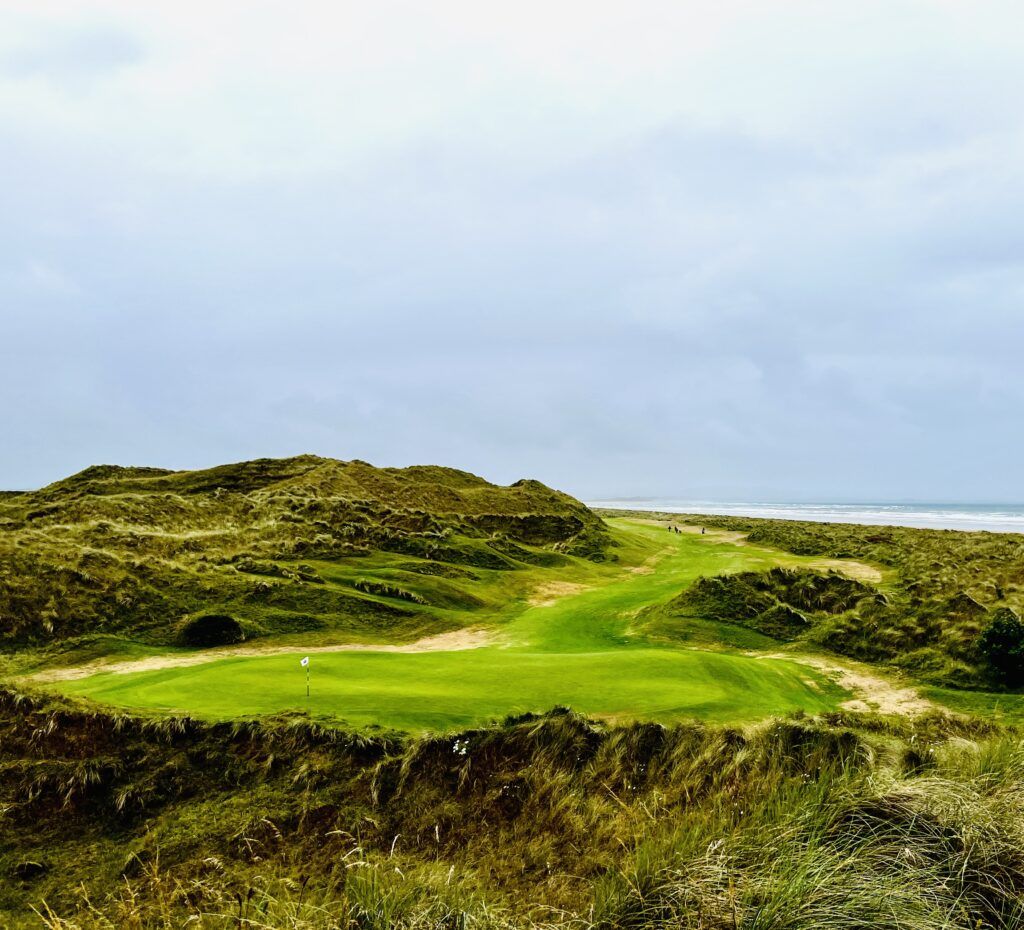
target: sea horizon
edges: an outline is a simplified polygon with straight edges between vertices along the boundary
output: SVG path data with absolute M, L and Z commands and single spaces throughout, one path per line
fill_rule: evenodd
M 1024 533 L 1024 504 L 996 503 L 861 502 L 849 503 L 821 502 L 767 502 L 690 500 L 675 498 L 620 498 L 587 500 L 587 506 L 599 508 L 716 516 L 732 516 L 771 519 L 957 530 Z

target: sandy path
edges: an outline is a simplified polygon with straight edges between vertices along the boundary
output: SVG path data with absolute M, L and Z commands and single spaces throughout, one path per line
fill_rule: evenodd
M 826 675 L 841 687 L 852 692 L 854 696 L 841 704 L 841 708 L 853 711 L 914 716 L 936 709 L 937 705 L 925 698 L 913 687 L 899 685 L 881 676 L 873 669 L 850 662 L 837 661 L 821 657 L 800 655 L 780 652 L 769 654 L 747 653 L 760 658 L 783 659 L 812 667 Z
M 315 653 L 364 651 L 410 653 L 438 651 L 457 651 L 475 649 L 492 644 L 496 640 L 492 631 L 478 628 L 456 630 L 423 638 L 412 643 L 396 645 L 390 644 L 344 644 L 313 646 L 235 646 L 184 654 L 158 655 L 141 659 L 106 663 L 100 661 L 77 667 L 47 670 L 24 676 L 25 681 L 52 682 L 74 680 L 100 673 L 125 674 L 154 670 L 193 666 L 235 657 L 260 657 L 284 654 L 306 655 Z

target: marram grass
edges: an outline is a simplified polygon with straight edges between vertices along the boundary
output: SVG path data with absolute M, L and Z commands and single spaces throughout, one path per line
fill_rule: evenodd
M 99 894 L 84 886 L 54 902 L 37 902 L 37 925 L 64 930 L 204 928 L 468 928 L 578 930 L 681 927 L 687 930 L 817 930 L 891 927 L 909 930 L 1005 930 L 1020 926 L 1024 893 L 1023 755 L 1017 738 L 987 734 L 947 718 L 883 727 L 878 719 L 778 721 L 746 734 L 712 729 L 599 728 L 565 715 L 411 744 L 395 758 L 397 781 L 379 767 L 377 776 L 389 785 L 366 812 L 363 831 L 333 830 L 329 857 L 310 855 L 312 823 L 288 823 L 282 812 L 251 820 L 244 834 L 257 853 L 240 859 L 210 833 L 202 850 L 183 859 L 172 832 L 139 869 Z M 324 784 L 315 794 L 301 793 L 306 810 L 318 810 L 328 798 L 353 800 L 352 789 Z M 288 765 L 270 781 L 283 787 L 277 803 L 288 806 L 285 784 L 295 784 Z M 927 764 L 907 767 L 906 750 L 921 749 Z M 500 803 L 502 785 L 515 795 Z

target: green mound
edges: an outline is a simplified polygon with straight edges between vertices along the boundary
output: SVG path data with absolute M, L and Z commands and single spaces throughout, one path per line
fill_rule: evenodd
M 974 688 L 1006 687 L 1007 681 L 979 649 L 981 634 L 999 608 L 1024 612 L 1024 535 L 1014 534 L 722 518 L 712 518 L 710 524 L 749 532 L 748 540 L 806 555 L 861 559 L 886 567 L 889 581 L 885 604 L 869 600 L 820 631 L 818 645 L 866 661 L 892 663 L 939 685 Z
M 691 615 L 744 626 L 774 638 L 784 640 L 795 639 L 809 630 L 816 615 L 835 615 L 851 610 L 864 598 L 881 598 L 876 589 L 835 572 L 823 573 L 806 570 L 775 568 L 767 572 L 746 572 L 702 578 L 667 604 L 665 609 L 668 614 Z

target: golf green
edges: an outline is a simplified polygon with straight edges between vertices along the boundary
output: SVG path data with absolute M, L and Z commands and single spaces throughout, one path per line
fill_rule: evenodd
M 588 565 L 563 576 L 564 594 L 538 607 L 524 603 L 515 618 L 493 623 L 494 643 L 478 648 L 444 651 L 400 652 L 339 650 L 310 652 L 310 697 L 306 698 L 306 671 L 300 665 L 302 650 L 258 656 L 230 656 L 199 664 L 125 673 L 103 672 L 60 684 L 62 691 L 121 706 L 220 719 L 300 711 L 358 726 L 374 724 L 408 730 L 442 730 L 482 723 L 510 714 L 568 705 L 581 712 L 606 718 L 669 721 L 693 718 L 716 722 L 744 722 L 800 709 L 815 713 L 835 707 L 846 692 L 809 667 L 792 661 L 662 645 L 629 633 L 636 611 L 672 596 L 700 575 L 810 562 L 797 557 L 715 536 L 676 534 L 637 522 L 614 521 L 623 544 L 624 565 L 597 569 Z

